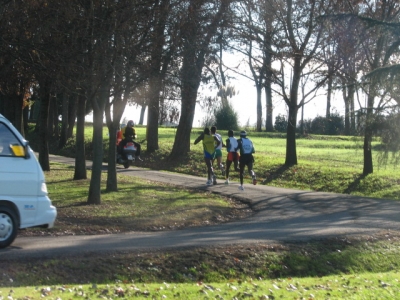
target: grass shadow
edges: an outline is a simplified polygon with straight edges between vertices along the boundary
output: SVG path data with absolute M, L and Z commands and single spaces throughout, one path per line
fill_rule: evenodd
M 360 175 L 356 177 L 354 181 L 350 184 L 348 186 L 343 192 L 346 194 L 350 194 L 354 191 L 358 189 L 358 185 L 359 186 L 361 181 L 366 178 L 367 175 L 361 174 Z
M 264 174 L 266 178 L 261 183 L 265 185 L 273 181 L 277 178 L 281 177 L 290 167 L 285 165 L 282 165 L 276 168 L 272 168 L 268 170 L 265 171 Z

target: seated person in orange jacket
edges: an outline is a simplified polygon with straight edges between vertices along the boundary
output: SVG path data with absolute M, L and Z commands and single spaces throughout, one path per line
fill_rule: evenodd
M 123 137 L 123 133 L 122 129 L 120 129 L 117 131 L 116 140 L 116 144 L 118 147 L 118 144 L 122 141 Z

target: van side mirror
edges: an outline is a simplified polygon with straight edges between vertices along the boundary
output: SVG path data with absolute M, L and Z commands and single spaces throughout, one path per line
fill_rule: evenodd
M 28 147 L 29 147 L 27 142 L 26 141 L 25 145 L 16 144 L 12 144 L 11 143 L 10 148 L 14 156 L 19 157 L 29 158 L 29 152 Z
M 11 144 L 10 147 L 11 150 L 13 155 L 19 157 L 25 157 L 25 148 L 22 146 L 18 144 Z

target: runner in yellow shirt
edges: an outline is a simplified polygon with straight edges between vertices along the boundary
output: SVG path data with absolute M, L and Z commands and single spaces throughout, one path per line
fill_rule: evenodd
M 210 134 L 210 130 L 207 126 L 203 132 L 194 142 L 195 145 L 199 143 L 201 141 L 203 141 L 204 157 L 205 162 L 207 167 L 208 175 L 208 179 L 206 183 L 208 185 L 217 184 L 215 175 L 212 166 L 212 160 L 214 159 L 215 149 L 220 145 L 221 141 L 216 137 Z

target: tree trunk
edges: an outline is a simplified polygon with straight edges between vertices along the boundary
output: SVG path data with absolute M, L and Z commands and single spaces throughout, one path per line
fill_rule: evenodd
M 353 134 L 356 132 L 356 121 L 355 114 L 354 97 L 356 92 L 355 89 L 355 85 L 351 85 L 349 88 L 349 94 L 350 112 L 350 129 L 351 127 L 350 133 Z
M 306 134 L 304 128 L 304 103 L 301 107 L 301 122 L 300 133 L 304 135 Z
M 266 83 L 265 87 L 266 107 L 266 124 L 265 124 L 267 133 L 268 132 L 272 132 L 274 131 L 273 122 L 273 112 L 272 93 L 271 82 L 267 80 Z
M 286 150 L 286 156 L 285 165 L 288 166 L 297 165 L 297 159 L 296 138 L 296 129 L 297 115 L 298 109 L 297 105 L 294 104 L 289 106 L 288 124 L 287 129 Z
M 158 124 L 160 101 L 160 90 L 162 86 L 161 79 L 159 75 L 154 73 L 152 78 L 150 79 L 149 90 L 149 99 L 147 119 L 147 130 L 146 134 L 147 142 L 147 152 L 151 153 L 159 149 L 158 140 Z
M 143 125 L 145 112 L 146 110 L 146 105 L 142 105 L 140 111 L 140 115 L 139 124 L 142 125 Z
M 21 95 L 16 95 L 14 105 L 14 125 L 23 136 L 25 135 L 24 132 L 23 119 L 23 115 L 22 111 L 23 107 L 23 94 L 19 94 Z
M 298 107 L 298 92 L 302 70 L 300 60 L 301 62 L 301 57 L 295 57 L 295 61 L 293 69 L 293 75 L 292 82 L 290 90 L 290 97 L 288 105 L 289 110 L 287 130 L 287 134 L 286 155 L 285 165 L 288 166 L 296 165 L 297 163 L 296 135 L 296 131 Z
M 329 75 L 328 80 L 327 100 L 326 111 L 326 117 L 327 119 L 330 118 L 331 103 L 331 99 L 332 89 L 333 79 L 332 75 Z M 329 69 L 328 72 L 330 72 Z
M 158 9 L 156 9 L 156 15 L 157 21 L 155 25 L 155 29 L 151 39 L 152 43 L 151 62 L 151 77 L 149 81 L 149 97 L 147 121 L 147 129 L 146 133 L 147 145 L 147 152 L 151 153 L 159 149 L 158 138 L 158 125 L 159 117 L 160 99 L 161 91 L 163 87 L 162 80 L 164 76 L 162 74 L 166 74 L 166 66 L 169 64 L 165 64 L 162 68 L 163 50 L 165 46 L 165 30 L 170 0 L 163 0 L 158 3 Z
M 256 84 L 257 96 L 257 107 L 256 111 L 257 117 L 256 130 L 257 132 L 261 132 L 262 130 L 262 104 L 261 100 L 262 88 L 261 84 Z
M 93 148 L 92 171 L 89 190 L 88 199 L 88 204 L 101 204 L 101 177 L 103 157 L 103 144 L 102 146 L 103 138 L 103 114 L 104 110 L 99 109 L 98 104 L 94 104 L 93 113 L 93 138 L 92 142 Z
M 28 129 L 29 125 L 28 127 L 29 115 L 29 105 L 26 105 L 23 109 L 23 133 L 25 133 Z M 25 134 L 22 135 L 25 136 Z
M 373 122 L 373 117 L 374 113 L 373 111 L 374 99 L 374 95 L 370 93 L 368 96 L 367 101 L 367 110 L 365 123 L 364 143 L 363 148 L 364 158 L 363 175 L 373 174 L 372 148 L 371 148 L 373 132 L 372 124 Z M 370 91 L 374 89 L 375 87 L 373 84 L 371 89 L 370 87 Z
M 52 118 L 53 116 L 53 130 L 54 134 L 52 135 L 56 138 L 55 139 L 59 140 L 59 134 L 60 136 L 59 127 L 59 120 L 58 103 L 58 98 L 56 97 L 52 97 L 52 102 L 54 102 L 54 108 Z
M 62 115 L 61 126 L 59 144 L 58 146 L 60 150 L 61 149 L 66 145 L 68 130 L 68 118 L 69 94 L 68 96 L 65 92 L 61 94 L 62 100 Z
M 367 128 L 366 127 L 365 131 L 363 149 L 364 164 L 363 167 L 363 175 L 366 175 L 374 173 L 373 172 L 372 150 L 371 148 L 372 134 L 369 132 L 367 132 Z
M 75 161 L 74 180 L 87 179 L 86 163 L 85 146 L 85 139 L 84 135 L 85 125 L 86 98 L 86 97 L 81 95 L 78 100 L 77 120 L 76 133 L 76 152 Z
M 41 99 L 39 117 L 38 123 L 39 127 L 38 140 L 39 138 L 39 156 L 38 160 L 41 166 L 43 171 L 50 171 L 49 152 L 48 142 L 49 138 L 48 125 L 49 114 L 50 96 L 50 83 L 45 80 L 43 82 L 39 82 L 40 88 L 40 97 Z
M 70 97 L 69 101 L 68 110 L 69 110 L 68 115 L 68 123 L 67 140 L 73 137 L 73 131 L 75 123 L 75 121 L 77 117 L 77 104 L 79 97 L 79 95 L 78 94 L 74 94 Z M 85 102 L 85 107 L 86 105 L 86 100 L 84 100 Z
M 49 133 L 49 135 L 52 139 L 54 136 L 54 113 L 55 105 L 56 105 L 53 97 L 50 96 L 49 111 L 48 123 L 47 124 L 47 129 Z
M 94 97 L 92 101 L 93 111 L 93 150 L 92 171 L 88 199 L 88 204 L 101 204 L 101 178 L 103 159 L 103 117 L 105 109 L 105 104 L 109 101 L 110 89 L 110 85 L 106 83 L 100 88 L 100 92 L 98 97 Z
M 116 166 L 116 155 L 117 157 L 116 144 L 117 139 L 116 135 L 117 131 L 119 128 L 119 123 L 120 119 L 116 120 L 114 120 L 109 126 L 109 141 L 108 164 L 108 168 L 106 186 L 106 190 L 107 192 L 114 191 L 118 191 L 117 175 Z
M 107 171 L 106 192 L 114 191 L 118 191 L 117 175 L 116 168 L 116 159 L 117 153 L 116 151 L 117 133 L 120 128 L 120 121 L 127 101 L 123 101 L 121 92 L 117 92 L 114 96 L 114 99 L 111 103 L 107 102 L 105 110 L 106 121 L 108 129 L 109 139 L 108 164 Z M 122 82 L 122 77 L 117 75 L 116 78 L 115 86 L 121 87 Z M 113 117 L 111 117 L 111 106 L 113 109 Z M 121 88 L 116 89 L 121 90 Z
M 345 87 L 342 87 L 342 92 L 344 101 L 345 109 L 344 123 L 345 127 L 345 133 L 346 135 L 350 135 L 350 106 L 348 94 L 345 92 L 349 90 Z
M 181 108 L 182 114 L 181 114 L 175 137 L 173 148 L 170 155 L 170 160 L 179 160 L 190 151 L 190 135 L 194 118 L 194 114 L 195 110 L 197 93 L 197 86 L 184 85 L 182 89 L 182 98 L 186 101 L 182 101 Z

